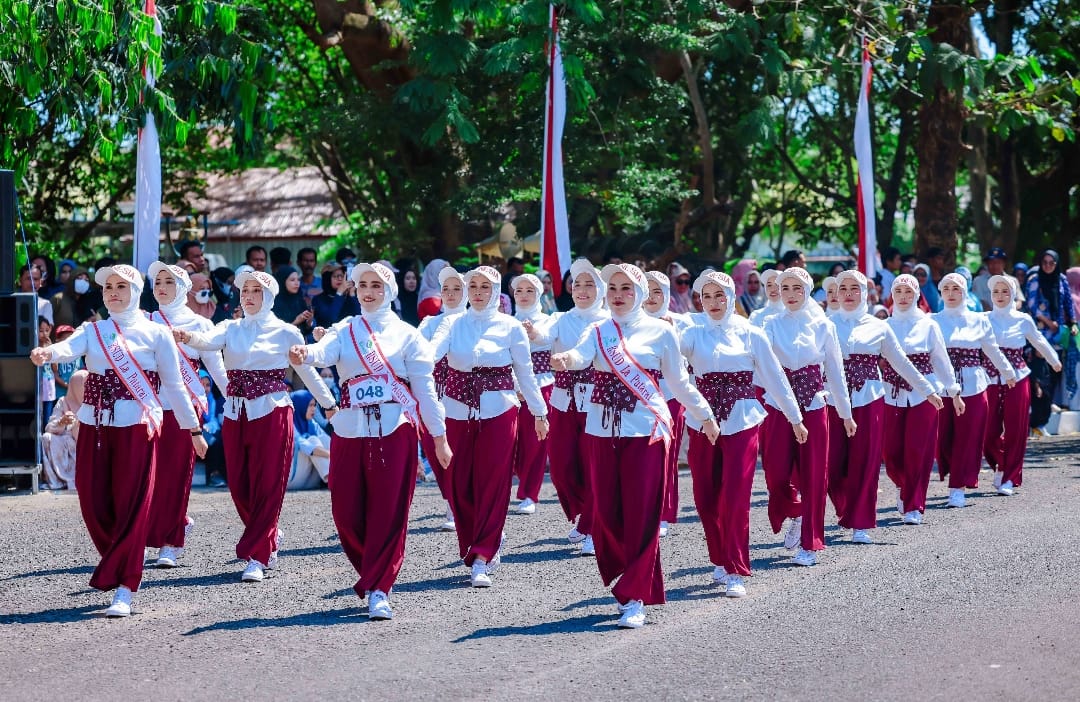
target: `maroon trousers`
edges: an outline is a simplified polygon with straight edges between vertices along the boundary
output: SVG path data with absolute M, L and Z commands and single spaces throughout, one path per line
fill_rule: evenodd
M 278 551 L 277 530 L 293 454 L 293 407 L 276 407 L 270 414 L 253 420 L 248 419 L 244 409 L 237 420 L 224 418 L 222 434 L 230 494 L 245 528 L 236 548 L 236 556 L 244 561 L 253 559 L 266 566 L 271 553 Z
M 439 461 L 433 437 L 422 423 L 419 432 L 420 438 L 420 442 L 424 455 L 428 462 L 431 468 L 443 499 L 449 501 L 450 497 L 449 481 L 448 480 L 446 470 Z
M 122 586 L 137 592 L 141 581 L 149 522 L 149 512 L 154 485 L 156 468 L 155 458 L 158 436 L 150 437 L 145 424 L 124 427 L 96 426 L 82 423 L 76 445 L 76 486 L 82 515 L 90 536 L 101 557 L 89 583 L 91 587 L 106 591 Z
M 593 516 L 593 503 L 591 483 L 590 456 L 584 440 L 587 414 L 577 410 L 572 400 L 567 412 L 552 408 L 549 417 L 549 433 L 548 450 L 550 462 L 550 476 L 565 515 L 570 523 L 577 519 L 577 530 L 583 534 L 592 534 Z
M 665 487 L 663 508 L 661 517 L 663 521 L 673 523 L 677 521 L 679 504 L 678 485 L 679 478 L 678 471 L 678 462 L 685 425 L 685 408 L 676 400 L 672 399 L 667 401 L 667 405 L 672 418 L 672 439 L 669 443 L 665 466 Z
M 885 403 L 882 397 L 868 404 L 853 408 L 853 418 L 858 427 L 855 436 L 849 438 L 846 434 L 843 421 L 832 406 L 828 406 L 829 420 L 828 467 L 828 493 L 836 511 L 840 526 L 846 529 L 871 529 L 876 527 L 876 502 L 882 459 L 882 449 Z
M 183 548 L 185 544 L 186 517 L 195 462 L 195 453 L 190 431 L 180 428 L 172 410 L 165 410 L 161 435 L 157 444 L 157 466 L 154 489 L 149 514 L 149 526 L 147 545 L 154 548 L 161 548 L 166 545 Z
M 1030 376 L 1017 382 L 1011 390 L 1007 385 L 990 385 L 987 391 L 987 426 L 984 444 L 984 455 L 989 465 L 996 470 L 1003 472 L 1002 483 L 1012 481 L 1014 486 L 1021 486 L 1023 462 L 1028 436 L 1030 405 Z
M 939 413 L 929 402 L 924 401 L 912 407 L 899 407 L 886 405 L 885 412 L 883 451 L 887 475 L 900 490 L 905 513 L 912 511 L 925 512 L 927 492 L 933 466 L 937 440 Z M 940 413 L 952 413 L 951 401 Z
M 446 420 L 447 438 L 454 455 L 449 472 L 451 505 L 456 521 L 459 552 L 466 565 L 471 567 L 477 556 L 489 562 L 499 549 L 508 509 L 508 497 L 512 484 L 512 462 L 519 408 L 512 408 L 494 418 L 478 420 Z
M 664 603 L 666 599 L 661 566 L 659 542 L 659 524 L 663 506 L 667 441 L 650 442 L 650 437 L 599 437 L 585 434 L 583 440 L 589 453 L 594 503 L 593 536 L 598 567 L 605 586 L 619 578 L 612 592 L 621 605 L 633 600 L 641 600 L 647 605 Z
M 937 448 L 938 471 L 941 480 L 949 477 L 949 488 L 977 488 L 987 421 L 987 400 L 986 391 L 976 395 L 963 397 L 966 409 L 963 415 L 957 416 L 953 411 L 942 411 L 939 416 L 939 426 Z
M 332 513 L 343 549 L 360 577 L 353 589 L 363 598 L 368 591 L 390 592 L 404 561 L 409 512 L 413 498 L 418 460 L 416 449 L 417 434 L 412 425 L 407 423 L 400 426 L 387 437 L 348 438 L 332 436 L 329 479 Z
M 537 503 L 548 461 L 548 439 L 539 442 L 532 422 L 519 422 L 517 426 L 514 460 L 514 473 L 518 478 L 517 499 L 522 500 L 528 498 Z M 550 414 L 550 398 L 554 385 L 547 385 L 540 389 Z
M 750 508 L 753 480 L 757 456 L 759 426 L 730 435 L 721 435 L 713 446 L 702 432 L 690 429 L 688 457 L 693 481 L 694 501 L 702 523 L 711 562 L 724 568 L 727 573 L 743 576 L 750 576 L 749 536 Z
M 827 462 L 829 439 L 828 414 L 825 408 L 803 412 L 803 422 L 810 435 L 804 444 L 797 444 L 790 423 L 782 412 L 766 404 L 767 415 L 761 430 L 763 449 L 763 465 L 769 497 L 768 514 L 773 533 L 779 533 L 786 518 L 802 517 L 801 547 L 809 552 L 825 549 L 824 530 L 827 484 Z

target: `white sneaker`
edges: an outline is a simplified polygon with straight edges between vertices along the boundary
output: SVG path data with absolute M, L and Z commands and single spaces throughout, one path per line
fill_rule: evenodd
M 486 566 L 488 574 L 494 574 L 498 569 L 501 564 L 501 553 L 505 544 L 505 532 L 502 532 L 499 546 L 493 557 L 487 562 Z
M 903 523 L 909 525 L 918 525 L 922 524 L 922 514 L 917 509 L 904 514 Z
M 271 554 L 265 567 L 266 570 L 272 570 L 277 568 L 279 562 L 279 558 L 278 551 L 273 551 Z
M 799 547 L 801 540 L 801 535 L 802 517 L 792 518 L 784 538 L 784 547 L 788 550 L 794 550 Z
M 1004 481 L 1001 485 L 997 487 L 998 494 L 1005 496 L 1012 496 L 1014 493 L 1014 486 L 1012 481 Z
M 447 500 L 446 516 L 444 522 L 440 528 L 443 531 L 456 531 L 456 521 L 451 507 Z
M 593 538 L 591 535 L 586 535 L 581 547 L 579 554 L 581 556 L 595 556 L 595 548 Z
M 961 508 L 965 507 L 966 503 L 965 493 L 963 488 L 952 488 L 950 491 L 947 507 L 952 508 Z
M 131 615 L 131 600 L 132 592 L 126 587 L 120 585 L 117 589 L 111 604 L 105 613 L 106 617 L 114 618 L 127 617 Z
M 715 566 L 712 575 L 712 579 L 717 585 L 726 586 L 730 577 L 722 566 Z
M 1001 487 L 1003 480 L 1004 472 L 999 470 L 995 472 L 993 482 L 993 487 L 996 489 Z
M 896 489 L 896 504 L 897 512 L 902 515 L 904 514 L 904 504 L 901 495 L 901 490 L 898 486 Z
M 644 626 L 645 620 L 645 608 L 642 600 L 632 600 L 624 605 L 620 605 L 619 609 L 622 614 L 618 622 L 619 628 L 629 628 L 636 629 Z
M 872 544 L 873 541 L 867 530 L 853 530 L 851 540 L 853 543 L 864 544 Z
M 256 560 L 250 559 L 241 577 L 241 582 L 261 582 L 264 578 L 264 566 Z
M 475 560 L 471 570 L 471 585 L 475 588 L 488 588 L 492 586 L 492 580 L 488 571 L 487 564 Z
M 567 534 L 567 539 L 570 544 L 576 544 L 580 543 L 586 539 L 587 535 L 582 533 L 578 531 L 576 526 Z
M 185 521 L 184 534 L 186 539 L 190 536 L 196 524 L 195 520 L 191 516 L 186 516 Z
M 668 536 L 670 526 L 668 522 L 661 520 L 659 528 L 659 536 L 662 538 Z
M 183 552 L 183 549 L 166 545 L 159 550 L 155 565 L 159 568 L 172 568 L 177 567 L 179 559 Z
M 793 561 L 796 565 L 805 566 L 812 566 L 817 564 L 817 560 L 815 552 L 800 549 L 793 559 Z
M 746 589 L 744 583 L 743 578 L 737 575 L 727 575 L 727 583 L 725 592 L 725 596 L 731 598 L 741 598 L 746 596 Z
M 524 498 L 518 505 L 516 510 L 518 514 L 530 515 L 536 513 L 536 504 L 531 498 Z
M 389 604 L 387 594 L 380 590 L 376 590 L 367 592 L 368 602 L 368 617 L 372 620 L 391 620 L 393 617 L 393 612 Z

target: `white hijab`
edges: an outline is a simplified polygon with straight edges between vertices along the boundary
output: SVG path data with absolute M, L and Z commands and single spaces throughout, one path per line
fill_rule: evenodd
M 234 283 L 238 290 L 242 292 L 244 284 L 249 280 L 256 282 L 262 289 L 262 305 L 259 311 L 253 314 L 248 314 L 246 309 L 240 323 L 245 326 L 257 326 L 268 320 L 276 318 L 272 310 L 275 298 L 279 291 L 279 287 L 275 278 L 271 275 L 262 271 L 252 271 L 243 272 L 237 275 Z
M 173 300 L 166 304 L 159 304 L 159 310 L 167 317 L 170 322 L 177 324 L 189 321 L 199 316 L 187 305 L 187 296 L 192 287 L 190 278 L 186 270 L 178 266 L 165 264 L 156 260 L 148 267 L 148 278 L 153 286 L 156 282 L 157 275 L 163 271 L 171 275 L 175 282 L 176 294 Z
M 109 312 L 109 318 L 123 327 L 141 319 L 145 319 L 145 315 L 139 308 L 140 300 L 144 287 L 144 279 L 141 273 L 134 267 L 124 264 L 102 267 L 95 272 L 95 281 L 103 288 L 110 277 L 115 275 L 126 281 L 130 287 L 131 296 L 126 308 L 119 313 Z
M 727 274 L 716 271 L 705 271 L 694 281 L 693 290 L 700 295 L 707 284 L 716 284 L 722 288 L 727 299 L 727 303 L 724 315 L 720 320 L 715 320 L 708 314 L 704 313 L 705 324 L 710 328 L 721 328 L 730 325 L 736 305 L 734 280 Z
M 913 291 L 914 295 L 912 304 L 908 310 L 900 310 L 893 297 L 893 308 L 891 317 L 898 320 L 909 319 L 918 319 L 922 317 L 926 314 L 918 305 L 921 294 L 920 286 L 917 278 L 910 274 L 901 274 L 895 278 L 891 286 L 891 291 L 894 296 L 897 288 L 902 286 L 907 287 Z

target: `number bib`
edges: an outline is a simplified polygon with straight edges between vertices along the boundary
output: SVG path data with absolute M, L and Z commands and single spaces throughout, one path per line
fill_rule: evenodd
M 348 384 L 348 393 L 352 406 L 367 406 L 392 401 L 393 397 L 388 377 L 383 374 L 375 374 L 358 377 L 351 379 Z

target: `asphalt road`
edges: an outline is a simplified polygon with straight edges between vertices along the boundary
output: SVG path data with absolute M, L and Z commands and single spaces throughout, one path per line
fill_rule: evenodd
M 669 604 L 648 609 L 648 624 L 641 630 L 618 630 L 614 602 L 600 582 L 593 559 L 576 557 L 550 484 L 545 485 L 537 515 L 508 517 L 508 549 L 491 590 L 473 590 L 457 558 L 453 535 L 437 532 L 443 505 L 434 486 L 417 486 L 405 568 L 392 596 L 395 620 L 370 623 L 351 589 L 355 577 L 336 541 L 326 491 L 289 494 L 285 500 L 281 567 L 260 584 L 242 584 L 232 550 L 240 526 L 226 491 L 196 489 L 190 511 L 198 522 L 180 569 L 147 572 L 129 620 L 104 619 L 108 596 L 86 586 L 96 555 L 80 520 L 76 495 L 0 495 L 0 698 L 7 700 L 104 699 L 218 700 L 223 699 L 441 699 L 804 699 L 855 700 L 1078 699 L 1080 691 L 1080 437 L 1042 439 L 1030 447 L 1025 486 L 1009 499 L 980 490 L 963 510 L 945 510 L 946 488 L 935 480 L 924 526 L 901 526 L 883 474 L 876 545 L 845 544 L 829 510 L 829 545 L 815 568 L 794 567 L 767 526 L 763 477 L 755 482 L 751 538 L 754 573 L 745 600 L 726 599 L 714 585 L 687 473 L 681 478 L 682 518 L 662 544 Z

